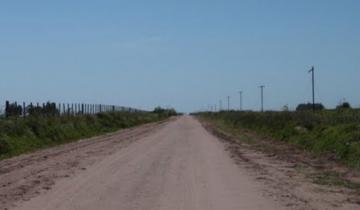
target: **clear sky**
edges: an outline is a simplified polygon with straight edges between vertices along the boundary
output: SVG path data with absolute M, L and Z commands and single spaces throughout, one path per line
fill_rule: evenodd
M 40 0 L 2 0 L 0 6 L 0 100 L 36 101 L 77 102 L 115 104 L 151 110 L 155 105 L 170 106 L 182 111 L 190 112 L 205 108 L 210 104 L 218 104 L 220 99 L 225 102 L 226 96 L 231 96 L 231 106 L 237 109 L 239 102 L 237 91 L 244 90 L 244 108 L 258 110 L 260 106 L 260 94 L 259 85 L 265 85 L 265 109 L 279 109 L 286 104 L 294 108 L 299 102 L 307 102 L 311 100 L 311 78 L 307 71 L 313 64 L 316 69 L 317 82 L 316 87 L 316 98 L 328 107 L 333 107 L 344 98 L 356 106 L 360 106 L 360 0 L 200 0 L 148 0 L 144 1 L 130 0 L 64 0 L 58 1 Z

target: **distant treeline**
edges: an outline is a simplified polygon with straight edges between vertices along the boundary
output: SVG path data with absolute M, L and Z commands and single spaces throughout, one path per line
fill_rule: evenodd
M 174 109 L 166 109 L 158 107 L 151 111 L 146 111 L 125 107 L 110 105 L 82 104 L 75 104 L 55 103 L 49 102 L 41 104 L 35 103 L 24 104 L 19 104 L 15 102 L 11 103 L 7 100 L 5 112 L 6 119 L 0 120 L 0 159 L 9 157 L 31 151 L 37 149 L 69 142 L 79 139 L 114 131 L 121 129 L 152 122 L 157 122 L 178 114 Z
M 175 116 L 179 114 L 180 113 L 177 113 L 175 109 L 165 109 L 160 107 L 156 107 L 153 112 L 159 114 L 167 116 Z
M 325 108 L 325 106 L 323 104 L 319 103 L 314 104 L 314 105 L 311 103 L 306 103 L 304 104 L 299 104 L 296 109 L 296 111 L 307 111 L 315 109 L 316 110 L 324 110 Z M 350 109 L 352 108 L 349 102 L 342 102 L 335 108 L 338 109 Z
M 312 103 L 308 103 L 306 104 L 299 104 L 296 109 L 296 111 L 306 111 L 315 109 L 316 110 L 322 110 L 326 108 L 321 104 L 318 103 L 313 105 Z
M 6 118 L 11 117 L 18 117 L 22 116 L 23 117 L 37 115 L 77 115 L 94 114 L 106 112 L 124 111 L 125 112 L 140 112 L 141 110 L 136 109 L 127 107 L 111 105 L 95 104 L 73 103 L 60 103 L 48 102 L 40 104 L 40 103 L 33 104 L 33 103 L 26 104 L 25 102 L 21 103 L 13 102 L 6 101 L 5 106 L 5 112 L 4 114 Z

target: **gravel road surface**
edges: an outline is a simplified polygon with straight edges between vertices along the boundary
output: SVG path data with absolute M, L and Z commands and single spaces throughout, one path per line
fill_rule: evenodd
M 262 186 L 240 168 L 225 150 L 225 146 L 214 136 L 204 129 L 197 120 L 189 116 L 184 116 L 163 123 L 146 125 L 105 136 L 52 148 L 0 162 L 0 209 L 37 210 L 133 210 L 139 209 L 148 210 L 252 210 L 272 210 L 287 209 L 273 199 L 263 194 Z

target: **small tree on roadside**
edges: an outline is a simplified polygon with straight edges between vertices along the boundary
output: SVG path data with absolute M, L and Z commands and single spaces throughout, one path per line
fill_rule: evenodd
M 340 109 L 351 109 L 352 108 L 349 102 L 342 102 L 335 108 Z

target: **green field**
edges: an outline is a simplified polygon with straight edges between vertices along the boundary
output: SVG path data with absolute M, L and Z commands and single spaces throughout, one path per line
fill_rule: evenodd
M 266 112 L 262 113 L 256 112 L 222 112 L 214 113 L 206 112 L 196 114 L 201 118 L 217 125 L 224 126 L 233 130 L 239 131 L 245 129 L 250 130 L 262 135 L 281 141 L 296 145 L 317 155 L 326 155 L 351 167 L 360 168 L 360 110 L 348 109 L 339 110 L 311 112 Z
M 25 117 L 27 118 L 13 118 L 0 120 L 0 159 L 2 159 L 17 155 L 37 149 L 61 144 L 84 138 L 90 137 L 142 124 L 163 120 L 170 116 L 170 114 L 162 112 L 110 112 L 106 113 L 101 113 L 94 115 L 70 116 L 42 116 L 44 115 Z

